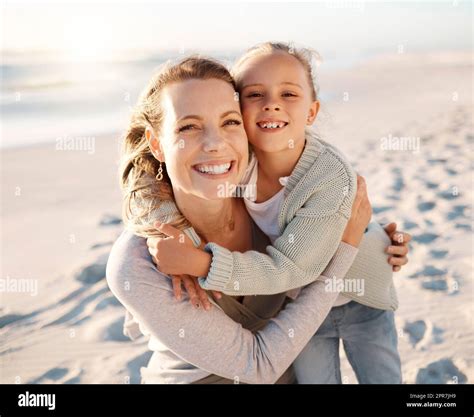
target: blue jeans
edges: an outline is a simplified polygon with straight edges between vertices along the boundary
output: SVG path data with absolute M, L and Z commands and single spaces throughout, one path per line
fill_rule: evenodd
M 347 304 L 332 308 L 329 314 L 319 329 L 297 358 L 293 364 L 297 379 L 299 384 L 341 384 L 339 349 L 339 339 L 342 339 L 345 352 L 360 384 L 396 384 L 401 383 L 401 366 L 399 354 L 397 348 L 397 334 L 395 326 L 393 312 L 372 308 L 352 301 Z

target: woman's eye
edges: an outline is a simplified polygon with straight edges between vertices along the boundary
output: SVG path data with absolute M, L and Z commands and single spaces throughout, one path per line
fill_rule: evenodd
M 181 132 L 191 130 L 197 127 L 197 126 L 192 124 L 188 124 L 188 125 L 183 126 L 178 129 L 178 132 Z
M 229 119 L 231 120 L 227 120 L 224 124 L 225 125 L 241 125 L 241 121 L 240 121 L 236 119 Z

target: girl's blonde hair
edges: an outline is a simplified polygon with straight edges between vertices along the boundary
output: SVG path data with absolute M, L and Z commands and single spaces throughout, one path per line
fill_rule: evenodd
M 319 65 L 321 58 L 318 52 L 314 49 L 301 47 L 297 48 L 292 43 L 274 42 L 265 42 L 256 45 L 247 50 L 238 60 L 234 65 L 232 69 L 232 74 L 234 78 L 238 91 L 240 91 L 242 86 L 242 69 L 245 63 L 252 58 L 263 55 L 270 54 L 276 52 L 285 52 L 295 57 L 302 65 L 307 75 L 313 101 L 317 101 L 319 89 L 317 84 L 315 67 Z
M 145 134 L 146 127 L 150 127 L 159 139 L 163 118 L 163 112 L 161 101 L 163 90 L 170 84 L 193 79 L 205 80 L 210 79 L 217 79 L 227 82 L 235 89 L 234 80 L 226 67 L 215 60 L 194 55 L 175 63 L 168 62 L 154 75 L 147 86 L 143 91 L 132 113 L 131 119 L 123 140 L 122 146 L 120 168 L 120 183 L 124 196 L 122 215 L 124 223 L 128 229 L 137 235 L 144 237 L 157 236 L 161 235 L 153 226 L 154 221 L 158 220 L 165 221 L 175 227 L 182 230 L 191 226 L 185 217 L 181 215 L 174 215 L 172 219 L 158 219 L 158 209 L 164 204 L 174 203 L 174 196 L 170 180 L 164 163 L 162 164 L 163 172 L 163 178 L 160 182 L 156 178 L 159 162 L 151 152 Z

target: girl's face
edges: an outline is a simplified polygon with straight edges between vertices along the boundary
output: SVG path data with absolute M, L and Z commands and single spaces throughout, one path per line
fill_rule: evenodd
M 179 192 L 196 196 L 205 199 L 215 199 L 229 197 L 227 190 L 238 184 L 247 166 L 248 158 L 248 145 L 238 101 L 234 97 L 234 90 L 231 85 L 218 79 L 200 80 L 194 79 L 168 85 L 161 94 L 164 118 L 158 142 L 151 140 L 150 145 L 156 154 L 161 152 L 159 159 L 166 163 L 166 168 L 175 193 Z
M 312 99 L 311 88 L 303 65 L 293 56 L 282 51 L 250 58 L 245 64 L 239 76 L 241 80 L 241 86 L 240 96 L 242 113 L 245 127 L 250 143 L 257 149 L 267 152 L 276 152 L 285 150 L 304 141 L 305 131 L 305 126 L 313 123 L 319 109 L 319 102 Z

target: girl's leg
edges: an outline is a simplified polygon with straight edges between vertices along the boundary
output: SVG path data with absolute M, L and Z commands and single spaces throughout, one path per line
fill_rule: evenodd
M 296 359 L 293 365 L 297 380 L 299 384 L 341 384 L 339 352 L 339 339 L 332 314 L 332 309 L 328 316 L 318 331 L 312 338 Z
M 359 383 L 364 384 L 401 384 L 401 364 L 397 346 L 398 339 L 394 319 L 394 312 L 381 310 L 361 305 L 353 301 L 345 306 L 347 309 L 344 322 L 340 325 L 341 336 L 348 359 L 354 370 Z

